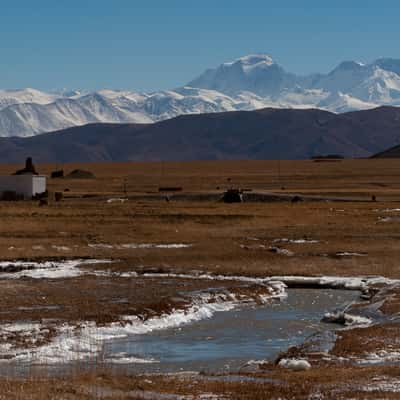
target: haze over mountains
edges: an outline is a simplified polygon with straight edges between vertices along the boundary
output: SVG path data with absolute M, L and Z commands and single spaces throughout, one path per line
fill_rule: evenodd
M 374 108 L 383 105 L 400 106 L 400 60 L 392 59 L 380 59 L 366 65 L 351 61 L 343 62 L 328 74 L 314 74 L 307 76 L 299 76 L 288 72 L 269 56 L 260 54 L 246 56 L 232 62 L 225 63 L 214 69 L 209 69 L 180 89 L 150 93 L 140 93 L 129 91 L 101 90 L 93 93 L 76 91 L 70 92 L 46 93 L 31 89 L 25 89 L 13 91 L 0 91 L 0 137 L 17 136 L 25 137 L 89 123 L 148 123 L 160 121 L 184 114 L 195 114 L 243 110 L 253 110 L 267 107 L 286 108 L 317 108 L 337 113 Z

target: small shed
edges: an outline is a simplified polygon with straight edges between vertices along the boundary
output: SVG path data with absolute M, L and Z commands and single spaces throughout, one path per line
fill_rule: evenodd
M 34 196 L 42 194 L 46 192 L 46 176 L 42 175 L 36 175 L 27 174 L 23 175 L 0 176 L 0 198 L 3 199 L 11 194 L 14 194 L 16 199 L 20 198 L 28 200 L 33 198 Z

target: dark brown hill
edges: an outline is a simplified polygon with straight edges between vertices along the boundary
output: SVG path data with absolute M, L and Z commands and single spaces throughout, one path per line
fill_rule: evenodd
M 211 114 L 187 115 L 149 125 L 133 124 L 93 124 L 40 135 L 29 138 L 0 138 L 0 159 L 4 162 L 19 162 L 30 155 L 38 162 L 158 160 L 243 159 L 305 159 L 316 155 L 337 154 L 347 157 L 368 157 L 400 142 L 400 108 L 390 107 L 381 107 L 376 109 L 342 114 L 335 114 L 321 110 L 265 109 L 254 111 L 243 111 Z
M 399 145 L 392 147 L 382 152 L 380 152 L 370 157 L 373 158 L 400 158 L 400 145 Z

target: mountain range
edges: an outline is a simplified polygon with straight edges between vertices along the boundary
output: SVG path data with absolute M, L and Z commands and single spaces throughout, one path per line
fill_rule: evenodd
M 38 134 L 91 123 L 149 123 L 161 121 L 185 114 L 195 114 L 262 109 L 267 107 L 304 109 L 313 108 L 339 113 L 351 111 L 371 109 L 383 105 L 400 106 L 400 60 L 387 58 L 379 59 L 369 64 L 364 64 L 352 61 L 343 62 L 327 74 L 316 73 L 304 77 L 288 72 L 268 55 L 258 54 L 245 56 L 206 71 L 183 87 L 168 91 L 146 93 L 118 90 L 101 90 L 96 92 L 74 91 L 63 91 L 52 93 L 47 93 L 32 89 L 10 90 L 0 91 L 0 137 L 20 136 L 27 137 Z
M 268 108 L 252 111 L 240 111 L 179 116 L 171 119 L 150 124 L 91 124 L 25 138 L 14 137 L 8 138 L 0 138 L 0 158 L 3 163 L 20 163 L 28 156 L 32 156 L 35 162 L 48 163 L 118 161 L 246 159 L 302 159 L 320 155 L 337 154 L 347 157 L 366 157 L 382 151 L 400 142 L 400 108 L 385 106 L 375 109 L 337 114 L 322 110 L 314 109 L 301 110 Z

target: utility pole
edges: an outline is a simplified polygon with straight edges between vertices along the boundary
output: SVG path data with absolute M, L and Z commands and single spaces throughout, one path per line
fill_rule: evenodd
M 281 180 L 281 166 L 280 161 L 282 160 L 278 159 L 278 181 L 280 189 L 282 187 Z

